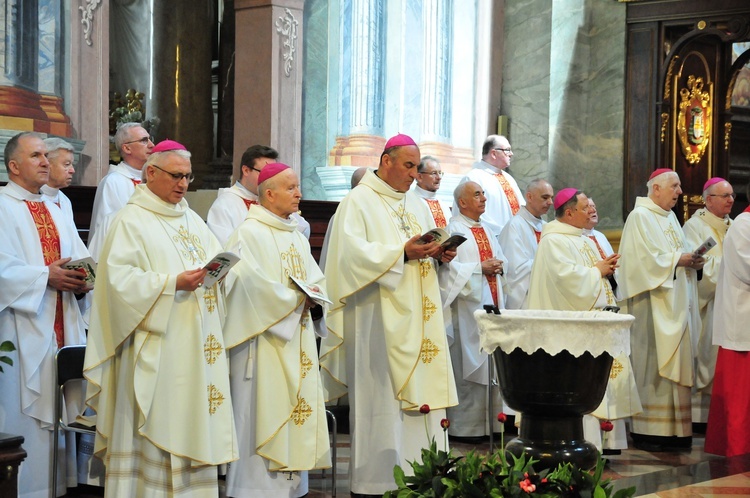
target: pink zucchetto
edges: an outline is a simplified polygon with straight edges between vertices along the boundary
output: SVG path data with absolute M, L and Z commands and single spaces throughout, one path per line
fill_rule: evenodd
M 258 185 L 287 169 L 291 169 L 289 166 L 282 163 L 267 163 L 263 168 L 259 174 L 258 179 Z
M 409 136 L 404 134 L 397 134 L 389 139 L 386 143 L 384 150 L 387 150 L 393 147 L 404 146 L 417 145 L 413 139 Z
M 151 153 L 156 153 L 177 150 L 187 150 L 185 146 L 173 140 L 165 139 L 154 146 Z
M 557 209 L 564 204 L 570 200 L 576 193 L 579 190 L 575 188 L 566 188 L 559 191 L 555 196 L 553 202 L 554 208 Z
M 703 191 L 705 191 L 712 186 L 716 184 L 721 182 L 725 182 L 726 180 L 720 177 L 714 177 L 712 178 L 711 178 L 707 181 L 706 182 L 703 187 Z
M 659 169 L 658 169 L 653 172 L 652 173 L 649 178 L 649 181 L 660 175 L 667 173 L 674 173 L 675 171 L 669 168 L 661 168 Z

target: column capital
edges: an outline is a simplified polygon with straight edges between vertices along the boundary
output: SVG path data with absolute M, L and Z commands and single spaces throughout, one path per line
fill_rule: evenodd
M 235 11 L 258 8 L 271 7 L 289 8 L 290 9 L 303 10 L 304 6 L 304 0 L 235 0 L 234 5 Z

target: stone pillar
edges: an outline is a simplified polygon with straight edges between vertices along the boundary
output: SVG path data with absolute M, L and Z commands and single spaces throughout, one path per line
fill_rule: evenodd
M 302 49 L 304 0 L 235 0 L 236 43 L 235 48 L 234 166 L 236 178 L 242 153 L 248 147 L 254 144 L 268 145 L 279 151 L 279 160 L 292 167 L 299 175 L 301 171 L 302 71 Z
M 452 54 L 451 47 L 453 36 L 452 10 L 453 2 L 449 0 L 440 2 L 424 2 L 423 8 L 424 71 L 423 72 L 421 141 L 449 142 L 450 138 L 451 107 L 450 102 L 452 82 L 451 65 Z

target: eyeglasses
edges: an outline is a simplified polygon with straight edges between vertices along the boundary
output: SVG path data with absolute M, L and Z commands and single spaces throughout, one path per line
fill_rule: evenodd
M 188 183 L 192 183 L 194 181 L 195 177 L 192 172 L 187 174 L 173 173 L 165 170 L 154 164 L 150 165 L 154 167 L 167 174 L 171 176 L 175 182 L 179 182 L 183 179 L 187 179 Z
M 726 193 L 724 194 L 708 194 L 708 196 L 712 196 L 719 197 L 725 200 L 729 198 L 730 196 L 732 199 L 736 199 L 736 193 Z
M 123 143 L 123 145 L 130 144 L 138 142 L 145 146 L 146 145 L 150 142 L 154 143 L 153 142 L 153 137 L 149 136 L 147 136 L 139 139 L 130 141 Z
M 511 154 L 512 153 L 512 149 L 510 147 L 508 148 L 493 148 L 493 150 L 496 150 L 501 151 L 507 154 Z
M 420 174 L 422 174 L 431 175 L 435 177 L 442 178 L 444 174 L 442 171 L 432 171 L 430 172 L 424 172 Z

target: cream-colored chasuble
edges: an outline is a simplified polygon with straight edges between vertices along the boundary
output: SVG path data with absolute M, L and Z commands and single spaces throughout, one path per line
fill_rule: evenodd
M 237 452 L 222 324 L 225 309 L 220 283 L 208 288 L 200 287 L 193 292 L 176 291 L 176 276 L 184 271 L 202 267 L 222 248 L 198 215 L 189 209 L 185 200 L 176 205 L 162 201 L 143 185 L 139 185 L 127 205 L 116 215 L 104 245 L 98 271 L 85 365 L 85 376 L 89 379 L 87 401 L 97 412 L 97 434 L 95 452 L 108 464 L 108 481 L 116 481 L 142 458 L 140 437 L 174 457 L 190 459 L 193 467 L 222 464 L 236 459 Z
M 233 394 L 241 390 L 253 390 L 255 397 L 247 401 L 252 408 L 249 413 L 246 406 L 236 406 L 239 434 L 253 430 L 254 452 L 269 460 L 268 467 L 271 471 L 311 470 L 330 467 L 328 432 L 319 368 L 315 334 L 309 312 L 302 312 L 305 296 L 290 279 L 290 275 L 310 284 L 315 284 L 325 291 L 324 277 L 311 255 L 309 243 L 299 230 L 295 219 L 284 221 L 259 205 L 249 211 L 246 219 L 228 240 L 227 249 L 237 253 L 241 259 L 227 277 L 227 320 L 225 326 L 225 338 L 231 350 L 234 373 L 234 361 L 240 361 L 245 374 L 242 378 L 231 378 Z M 243 357 L 235 356 L 233 348 L 252 340 L 248 353 Z
M 434 222 L 422 201 L 411 194 L 396 191 L 368 170 L 356 191 L 357 195 L 351 194 L 344 199 L 337 210 L 327 260 L 339 262 L 326 267 L 329 296 L 334 303 L 327 319 L 330 333 L 321 346 L 321 364 L 324 374 L 324 385 L 329 399 L 340 397 L 346 392 L 345 350 L 346 334 L 353 334 L 361 327 L 373 327 L 364 314 L 357 315 L 357 309 L 347 309 L 349 297 L 356 293 L 366 292 L 366 300 L 376 301 L 383 310 L 377 320 L 382 320 L 390 378 L 395 396 L 404 410 L 418 410 L 424 403 L 435 409 L 455 405 L 457 401 L 443 319 L 435 262 L 431 259 L 404 261 L 404 243 L 410 238 L 434 227 Z

